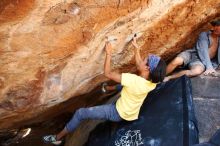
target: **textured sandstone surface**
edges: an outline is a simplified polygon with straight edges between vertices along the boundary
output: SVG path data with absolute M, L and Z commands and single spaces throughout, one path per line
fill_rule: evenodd
M 164 57 L 166 59 L 170 59 L 178 52 L 191 46 L 200 31 L 208 27 L 207 23 L 220 14 L 220 5 L 218 1 L 214 0 L 73 0 L 1 0 L 0 3 L 0 129 L 12 128 L 24 125 L 26 121 L 31 121 L 46 113 L 51 108 L 71 98 L 79 98 L 78 96 L 89 92 L 106 79 L 103 75 L 104 49 L 103 49 L 106 36 L 118 39 L 113 45 L 114 49 L 112 61 L 113 61 L 113 68 L 121 71 L 134 70 L 133 49 L 129 43 L 127 43 L 129 35 L 136 33 L 139 35 L 138 43 L 142 45 L 142 51 L 143 57 L 149 53 L 154 53 Z M 50 115 L 58 114 L 50 110 Z

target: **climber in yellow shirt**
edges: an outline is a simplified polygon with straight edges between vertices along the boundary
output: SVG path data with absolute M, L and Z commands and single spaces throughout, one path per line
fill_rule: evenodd
M 118 83 L 120 83 L 123 87 L 121 92 L 121 96 L 119 98 L 115 103 L 87 108 L 81 108 L 77 110 L 71 119 L 66 125 L 64 129 L 56 135 L 48 135 L 43 137 L 43 140 L 47 143 L 51 143 L 59 146 L 62 142 L 62 138 L 70 132 L 73 132 L 78 126 L 82 120 L 89 119 L 98 119 L 114 121 L 119 121 L 123 120 L 130 121 L 138 119 L 140 108 L 148 94 L 151 91 L 156 88 L 156 83 L 162 82 L 166 74 L 166 63 L 159 57 L 155 55 L 150 55 L 143 60 L 140 55 L 140 48 L 136 42 L 136 38 L 134 36 L 132 43 L 135 48 L 135 60 L 138 72 L 138 75 L 129 73 L 118 73 L 111 70 L 111 65 L 112 47 L 110 43 L 106 41 L 105 51 L 106 49 L 106 57 L 104 67 L 104 73 L 106 77 Z

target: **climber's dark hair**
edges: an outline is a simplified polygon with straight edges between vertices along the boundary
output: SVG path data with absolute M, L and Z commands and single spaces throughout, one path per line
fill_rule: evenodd
M 150 78 L 153 83 L 155 83 L 162 82 L 164 79 L 166 75 L 166 66 L 167 68 L 166 62 L 162 59 L 161 58 L 157 66 L 150 74 Z

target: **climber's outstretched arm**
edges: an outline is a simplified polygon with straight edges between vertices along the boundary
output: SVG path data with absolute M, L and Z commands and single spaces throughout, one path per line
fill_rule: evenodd
M 135 60 L 137 68 L 140 69 L 141 64 L 144 62 L 141 57 L 140 52 L 140 48 L 136 41 L 136 37 L 134 37 L 132 41 L 133 46 L 135 47 L 135 52 L 134 50 L 135 54 Z
M 116 72 L 111 70 L 111 61 L 112 51 L 112 47 L 110 43 L 108 42 L 107 41 L 105 47 L 106 55 L 104 67 L 104 73 L 106 77 L 116 82 L 121 83 L 121 73 Z

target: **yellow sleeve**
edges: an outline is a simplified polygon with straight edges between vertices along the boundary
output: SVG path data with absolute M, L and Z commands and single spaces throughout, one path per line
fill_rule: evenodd
M 122 75 L 121 82 L 122 86 L 130 86 L 136 84 L 137 76 L 137 75 L 129 73 L 122 73 Z
M 122 73 L 122 77 L 121 82 L 122 86 L 126 87 L 128 89 L 133 92 L 137 94 L 141 94 L 144 93 L 149 92 L 155 88 L 156 86 L 156 84 L 149 81 L 141 77 L 134 74 L 126 73 Z

